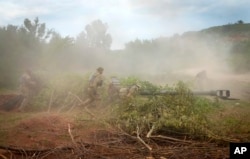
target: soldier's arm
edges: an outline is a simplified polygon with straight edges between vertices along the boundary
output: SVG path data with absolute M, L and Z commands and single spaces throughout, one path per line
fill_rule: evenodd
M 139 89 L 135 86 L 132 86 L 129 90 L 128 95 L 127 93 L 127 97 L 131 97 L 131 96 L 135 95 L 138 90 Z

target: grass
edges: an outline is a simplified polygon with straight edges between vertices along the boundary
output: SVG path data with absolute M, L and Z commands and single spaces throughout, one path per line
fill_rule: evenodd
M 249 142 L 250 140 L 250 115 L 249 117 L 250 111 L 250 103 L 245 101 L 223 101 L 222 105 L 219 111 L 214 113 L 210 115 L 210 119 L 213 124 L 213 127 L 211 127 L 211 131 L 212 130 L 217 134 L 221 136 L 226 137 L 232 138 L 241 141 Z
M 128 132 L 133 132 L 136 130 L 136 126 L 139 126 L 143 132 L 141 133 L 146 135 L 153 123 L 157 127 L 155 133 L 159 132 L 168 135 L 168 132 L 184 133 L 197 139 L 208 139 L 230 141 L 237 141 L 241 142 L 246 141 L 250 141 L 250 103 L 246 101 L 224 100 L 199 97 L 192 98 L 184 97 L 183 99 L 170 97 L 162 98 L 154 98 L 154 101 L 145 101 L 135 100 L 118 107 L 117 125 L 122 124 Z

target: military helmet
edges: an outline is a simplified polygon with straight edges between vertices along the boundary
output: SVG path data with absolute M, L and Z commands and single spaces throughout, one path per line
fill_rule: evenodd
M 97 70 L 97 71 L 102 72 L 104 69 L 102 67 L 98 67 Z

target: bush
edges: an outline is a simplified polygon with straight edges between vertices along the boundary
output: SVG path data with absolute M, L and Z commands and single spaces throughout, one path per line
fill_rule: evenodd
M 87 76 L 83 77 L 79 75 L 75 74 L 63 74 L 52 77 L 46 79 L 46 83 L 39 93 L 31 99 L 29 107 L 30 110 L 45 110 L 49 109 L 50 105 L 52 108 L 59 108 L 64 107 L 67 109 L 75 104 L 79 104 L 79 100 L 74 97 L 74 96 L 69 93 L 71 93 L 78 96 L 79 98 L 83 99 L 85 98 L 84 94 L 86 87 L 88 79 L 88 77 Z
M 136 131 L 137 127 L 139 127 L 141 132 L 140 133 L 145 135 L 149 132 L 153 125 L 155 126 L 154 132 L 164 133 L 175 132 L 185 133 L 198 136 L 203 135 L 207 135 L 206 131 L 210 124 L 206 114 L 207 114 L 213 110 L 219 105 L 217 101 L 212 101 L 208 99 L 194 96 L 190 90 L 187 85 L 182 82 L 178 82 L 173 88 L 167 87 L 163 87 L 176 92 L 176 95 L 153 96 L 147 97 L 139 97 L 122 101 L 115 106 L 116 118 L 119 120 L 116 120 L 116 124 L 129 133 L 132 134 Z M 156 90 L 162 87 L 154 86 L 147 82 L 145 82 L 146 84 L 142 86 L 146 89 L 148 85 Z

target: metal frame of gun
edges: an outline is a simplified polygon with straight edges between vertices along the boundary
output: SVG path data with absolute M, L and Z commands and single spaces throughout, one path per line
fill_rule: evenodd
M 196 95 L 213 96 L 220 97 L 218 98 L 229 100 L 233 98 L 229 98 L 230 96 L 230 90 L 213 90 L 211 91 L 191 91 L 191 94 Z M 141 95 L 177 95 L 180 93 L 175 91 L 162 90 L 157 92 L 153 92 L 149 90 L 142 90 L 138 93 Z

